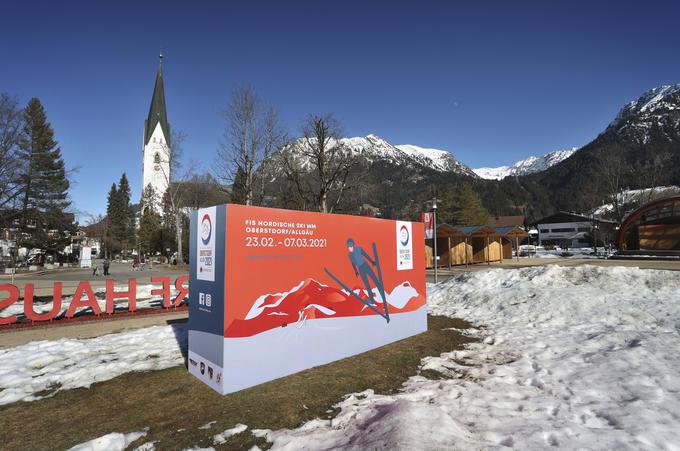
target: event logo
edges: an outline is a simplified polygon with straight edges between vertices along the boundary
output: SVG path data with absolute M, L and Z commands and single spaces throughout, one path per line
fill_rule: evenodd
M 400 241 L 402 245 L 403 246 L 407 246 L 410 236 L 409 237 L 409 232 L 406 226 L 404 225 L 403 225 L 400 230 Z
M 194 359 L 190 358 L 189 357 L 189 361 L 191 365 L 195 367 L 196 365 L 197 367 L 197 363 Z
M 204 375 L 205 373 L 205 364 L 206 363 L 202 362 L 200 364 L 200 371 L 201 375 Z
M 197 215 L 199 220 L 198 229 L 196 232 L 196 249 L 194 254 L 197 259 L 197 268 L 196 279 L 212 282 L 215 281 L 216 234 L 213 233 L 213 227 L 217 227 L 216 216 L 216 207 L 210 207 L 203 209 L 199 209 Z
M 213 368 L 209 366 L 208 367 L 208 372 L 210 380 L 214 379 L 213 378 Z
M 410 236 L 412 233 L 412 223 L 405 221 L 396 221 L 396 240 L 397 262 L 397 270 L 413 270 L 413 245 Z
M 209 244 L 212 232 L 212 226 L 209 214 L 205 214 L 202 219 L 201 226 L 201 239 L 204 245 L 208 245 Z

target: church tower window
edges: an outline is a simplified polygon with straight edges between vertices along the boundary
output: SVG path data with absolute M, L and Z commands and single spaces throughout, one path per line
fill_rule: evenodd
M 160 156 L 160 155 L 157 151 L 154 155 L 154 163 L 156 164 L 160 164 L 161 161 Z

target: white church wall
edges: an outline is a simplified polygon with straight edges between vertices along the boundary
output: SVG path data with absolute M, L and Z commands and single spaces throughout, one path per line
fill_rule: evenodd
M 160 200 L 167 189 L 170 174 L 169 155 L 169 151 L 166 138 L 163 133 L 160 123 L 157 123 L 148 144 L 144 146 L 143 165 L 143 188 L 145 188 L 150 184 L 154 189 Z M 160 162 L 155 161 L 158 153 Z

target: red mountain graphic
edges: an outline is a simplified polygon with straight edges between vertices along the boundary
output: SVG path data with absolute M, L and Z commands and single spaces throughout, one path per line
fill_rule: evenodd
M 351 295 L 342 290 L 324 285 L 313 279 L 306 279 L 286 292 L 262 295 L 256 300 L 245 318 L 232 321 L 226 328 L 224 337 L 243 337 L 255 335 L 267 330 L 313 319 L 322 318 L 378 315 Z M 425 304 L 425 296 L 419 293 L 406 281 L 386 293 L 390 314 L 413 311 Z M 378 291 L 374 289 L 374 299 L 377 309 L 384 311 L 382 300 Z M 364 299 L 369 299 L 365 289 L 355 286 L 352 290 Z

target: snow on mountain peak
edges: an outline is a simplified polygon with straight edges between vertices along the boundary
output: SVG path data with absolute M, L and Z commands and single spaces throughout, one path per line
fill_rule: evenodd
M 580 147 L 573 147 L 569 149 L 553 151 L 541 156 L 531 156 L 516 162 L 511 166 L 489 167 L 476 168 L 472 170 L 480 177 L 486 179 L 491 179 L 500 180 L 508 176 L 518 176 L 543 171 L 554 165 L 559 163 L 574 154 Z
M 475 176 L 474 172 L 468 167 L 457 160 L 450 152 L 443 150 L 431 148 L 426 148 L 409 144 L 394 146 L 412 158 L 423 159 L 429 162 L 430 167 L 437 170 L 445 172 L 451 171 L 468 175 Z
M 383 138 L 374 134 L 370 134 L 364 137 L 354 137 L 342 138 L 338 141 L 353 155 L 359 156 L 370 162 L 384 160 L 399 165 L 417 164 L 441 172 L 452 172 L 476 177 L 475 173 L 468 167 L 455 159 L 452 154 L 444 150 L 425 148 L 413 145 L 393 145 Z M 304 146 L 305 142 L 303 138 L 299 138 L 293 146 Z
M 677 133 L 680 127 L 677 117 L 680 112 L 680 84 L 666 85 L 654 88 L 646 92 L 638 98 L 625 105 L 619 112 L 615 119 L 607 126 L 607 131 L 612 131 L 631 140 L 647 144 L 653 130 L 669 138 Z

